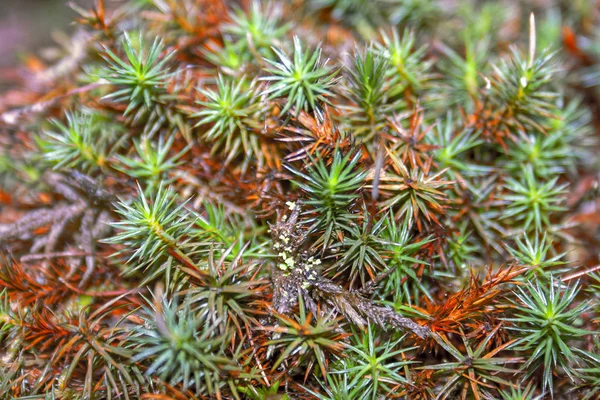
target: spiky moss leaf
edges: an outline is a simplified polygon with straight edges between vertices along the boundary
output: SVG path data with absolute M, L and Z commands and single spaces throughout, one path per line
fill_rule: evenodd
M 451 370 L 416 369 L 413 363 L 390 369 L 405 381 L 383 382 L 397 391 L 377 393 L 377 397 L 431 398 L 447 384 L 476 399 L 484 387 L 496 399 L 510 387 L 496 388 L 493 380 L 460 375 L 470 363 L 482 366 L 481 360 L 454 360 L 451 352 L 430 337 L 430 330 L 400 316 L 393 308 L 409 312 L 405 303 L 424 308 L 409 313 L 449 341 L 463 356 L 475 351 L 507 305 L 504 287 L 524 286 L 523 277 L 542 281 L 546 275 L 521 272 L 500 288 L 490 283 L 479 284 L 476 271 L 492 265 L 501 272 L 513 269 L 500 264 L 510 261 L 561 274 L 555 258 L 565 250 L 583 263 L 580 270 L 569 271 L 568 280 L 587 274 L 596 254 L 593 213 L 593 174 L 574 185 L 568 207 L 579 216 L 551 210 L 541 235 L 532 221 L 525 237 L 519 238 L 532 207 L 502 220 L 508 196 L 515 195 L 508 178 L 525 183 L 519 164 L 530 164 L 537 188 L 558 177 L 556 188 L 573 179 L 582 166 L 594 165 L 587 153 L 592 92 L 586 89 L 586 101 L 566 106 L 549 91 L 572 96 L 581 82 L 579 65 L 590 61 L 585 37 L 593 14 L 574 2 L 561 6 L 559 21 L 570 21 L 560 51 L 568 50 L 567 68 L 561 74 L 522 76 L 539 58 L 533 50 L 524 67 L 510 65 L 515 57 L 502 54 L 508 42 L 518 41 L 516 20 L 503 21 L 496 5 L 465 4 L 435 12 L 438 1 L 389 0 L 394 7 L 376 9 L 387 1 L 326 1 L 331 7 L 318 13 L 298 13 L 297 2 L 245 3 L 228 18 L 225 1 L 185 0 L 180 1 L 130 1 L 114 14 L 98 1 L 94 10 L 82 15 L 85 33 L 54 53 L 64 58 L 48 68 L 29 58 L 33 72 L 1 97 L 2 109 L 2 174 L 32 178 L 14 179 L 0 193 L 3 233 L 57 206 L 74 201 L 85 205 L 85 223 L 70 218 L 58 241 L 51 240 L 62 221 L 22 231 L 0 247 L 25 260 L 30 277 L 18 281 L 22 294 L 10 293 L 9 332 L 3 360 L 13 356 L 17 371 L 4 367 L 12 382 L 0 385 L 20 395 L 49 392 L 48 397 L 78 397 L 85 384 L 103 398 L 108 382 L 99 380 L 106 362 L 93 357 L 91 376 L 81 361 L 63 390 L 47 381 L 28 386 L 40 373 L 49 379 L 77 353 L 68 350 L 58 364 L 36 349 L 56 338 L 51 336 L 22 352 L 28 328 L 16 320 L 30 313 L 34 298 L 71 299 L 43 306 L 79 309 L 90 295 L 93 307 L 112 292 L 120 264 L 103 260 L 105 252 L 122 249 L 129 256 L 144 247 L 147 235 L 152 243 L 123 269 L 136 271 L 125 282 L 135 284 L 147 277 L 182 274 L 186 276 L 166 289 L 169 297 L 193 287 L 198 298 L 189 308 L 195 315 L 208 308 L 207 325 L 216 327 L 217 334 L 230 333 L 225 356 L 240 361 L 231 352 L 238 341 L 252 351 L 248 359 L 264 372 L 260 378 L 231 383 L 259 395 L 308 395 L 299 384 L 313 354 L 309 348 L 295 369 L 300 354 L 292 354 L 273 372 L 272 363 L 288 346 L 280 345 L 272 359 L 266 359 L 268 334 L 245 322 L 250 289 L 244 269 L 279 258 L 272 271 L 271 291 L 255 293 L 297 323 L 297 300 L 282 299 L 282 293 L 300 293 L 316 317 L 335 309 L 350 323 L 412 332 L 438 352 L 427 354 L 413 350 L 396 356 L 390 363 L 414 359 L 432 366 L 452 364 Z M 321 192 L 301 175 L 292 177 L 314 191 L 305 193 L 280 167 L 284 161 L 313 180 L 317 174 L 297 161 L 330 168 L 336 142 L 344 157 L 354 145 L 353 137 L 359 138 L 363 156 L 350 176 L 370 168 L 401 177 L 383 151 L 386 144 L 410 172 L 420 169 L 427 178 L 449 168 L 441 179 L 455 179 L 457 184 L 440 186 L 442 210 L 408 195 L 381 214 L 381 203 L 412 189 L 373 190 L 372 203 L 360 184 L 344 193 L 330 241 L 323 239 L 327 226 L 310 229 L 321 215 L 314 204 L 303 208 L 284 231 L 286 242 L 279 257 L 260 250 L 261 243 L 284 244 L 280 236 L 285 205 L 298 199 L 322 201 Z M 21 158 L 20 150 L 29 150 L 28 132 L 46 130 L 37 115 L 51 115 L 67 125 L 64 109 L 86 107 L 106 118 L 85 143 L 106 159 L 103 167 L 71 142 L 53 142 L 65 150 L 66 169 L 83 169 L 100 184 L 87 186 L 69 179 L 74 172 L 66 171 L 60 186 L 42 174 L 48 167 L 34 154 Z M 256 85 L 258 111 L 240 119 L 250 133 L 246 148 L 240 128 L 215 134 L 213 120 L 191 129 L 193 111 L 214 110 L 207 104 L 193 105 L 197 86 L 221 98 L 218 77 L 211 65 L 224 75 L 230 91 L 247 75 L 236 99 L 245 95 L 254 77 L 277 78 Z M 155 204 L 161 180 L 174 181 L 173 202 L 155 212 L 161 227 L 118 214 L 95 201 L 94 189 L 128 197 L 132 189 L 127 176 L 139 179 L 149 208 Z M 554 370 L 562 379 L 554 385 L 555 397 L 594 395 L 598 349 L 577 337 L 567 345 L 583 347 L 574 384 L 559 367 Z M 309 78 L 308 90 L 295 79 L 288 80 L 280 93 L 263 94 L 291 76 L 262 58 L 284 65 L 272 47 L 288 50 L 287 58 L 294 68 L 293 38 L 280 28 L 290 17 L 295 19 L 294 32 L 303 39 L 301 78 Z M 165 40 L 166 46 L 154 61 L 129 51 L 119 42 L 123 29 L 140 29 Z M 361 398 L 357 392 L 373 385 L 368 372 L 355 382 L 350 374 L 334 374 L 328 364 L 329 390 L 319 390 L 323 397 Z M 130 236 L 115 244 L 79 248 L 81 236 L 118 235 L 121 230 L 87 229 L 88 221 L 96 220 L 99 226 L 111 216 L 125 222 Z M 169 75 L 143 93 L 137 60 L 156 65 L 174 48 L 179 53 L 160 69 Z M 197 397 L 180 382 L 171 386 L 154 374 L 144 379 L 152 396 Z M 98 264 L 90 287 L 79 281 L 80 262 L 95 258 Z M 507 331 L 508 321 L 485 346 L 493 349 L 522 335 Z M 594 276 L 588 276 L 574 301 L 597 300 Z M 331 74 L 311 76 L 311 72 L 333 70 L 342 63 L 350 67 L 344 88 Z M 567 243 L 558 227 L 580 221 L 583 229 L 568 230 L 586 245 Z M 100 146 L 105 134 L 126 138 L 132 149 Z M 597 322 L 597 307 L 574 322 L 577 328 L 593 329 Z M 315 391 L 323 372 L 313 366 L 302 385 Z M 518 386 L 521 376 L 496 370 L 495 363 L 488 374 Z M 133 396 L 137 386 L 119 380 L 122 374 L 114 369 L 120 396 Z M 97 57 L 100 38 L 124 64 L 109 56 L 109 66 Z M 42 270 L 67 270 L 76 271 L 62 281 L 43 278 Z M 444 53 L 455 65 L 450 70 L 439 67 L 440 41 L 453 49 Z M 376 331 L 375 347 L 396 343 L 397 334 Z M 324 66 L 310 49 L 323 37 L 322 54 L 336 60 Z M 218 375 L 221 398 L 231 398 L 230 376 Z M 138 361 L 125 360 L 126 367 L 147 368 L 153 364 L 151 357 Z M 556 27 L 541 23 L 538 37 L 556 36 Z M 368 270 L 361 288 L 359 271 L 352 288 L 345 278 L 354 271 Z M 74 321 L 57 311 L 56 333 Z M 395 219 L 385 212 L 398 212 L 406 204 L 419 211 L 417 220 L 411 210 Z M 322 271 L 339 262 L 335 268 L 344 271 L 332 281 Z M 352 36 L 357 32 L 379 41 L 374 48 Z M 141 309 L 125 317 L 128 324 L 140 323 Z M 374 25 L 369 19 L 379 14 L 395 22 Z M 171 158 L 191 141 L 190 151 L 171 164 Z M 121 303 L 137 306 L 139 288 Z M 257 321 L 270 327 L 277 319 L 264 313 Z M 510 350 L 509 357 L 530 356 L 534 350 Z M 536 385 L 531 397 L 542 393 L 542 380 L 527 379 Z M 110 134 L 108 120 L 128 127 Z M 373 226 L 359 213 L 363 202 L 368 208 Z M 401 30 L 394 39 L 393 29 L 417 28 L 412 38 Z M 434 125 L 450 109 L 457 118 Z M 266 239 L 267 219 L 278 232 Z M 265 219 L 255 217 L 253 205 L 269 214 Z M 192 225 L 179 227 L 173 211 Z M 179 204 L 191 196 L 198 200 L 178 210 Z M 116 309 L 107 321 L 117 321 L 123 314 Z M 137 35 L 130 35 L 132 49 L 139 49 Z M 507 2 L 517 11 L 526 11 L 519 2 Z M 197 100 L 215 104 L 205 92 Z M 486 66 L 499 64 L 502 76 Z M 99 98 L 123 90 L 122 97 Z M 388 39 L 374 37 L 380 27 Z M 136 196 L 124 203 L 135 209 Z M 373 113 L 375 129 L 365 123 Z M 333 97 L 316 89 L 347 95 Z M 12 266 L 12 277 L 24 276 Z M 208 198 L 216 207 L 201 205 Z M 167 241 L 161 230 L 176 239 Z M 544 231 L 553 243 L 541 239 Z M 88 76 L 78 76 L 80 66 Z M 62 135 L 56 127 L 47 130 Z
M 305 381 L 309 375 L 316 361 L 321 375 L 326 377 L 328 368 L 329 359 L 330 355 L 339 355 L 347 346 L 342 340 L 349 335 L 344 333 L 339 323 L 342 318 L 336 318 L 334 310 L 322 316 L 308 312 L 305 308 L 303 298 L 299 295 L 298 302 L 298 316 L 290 317 L 277 313 L 273 314 L 279 323 L 275 326 L 269 326 L 260 328 L 272 333 L 272 339 L 266 342 L 271 352 L 279 348 L 278 357 L 273 363 L 272 370 L 280 366 L 284 361 L 295 358 L 292 364 L 293 368 L 305 364 Z
M 172 267 L 173 257 L 186 265 L 195 265 L 182 249 L 188 246 L 189 240 L 186 236 L 193 222 L 190 215 L 185 208 L 185 203 L 177 205 L 175 192 L 170 188 L 160 185 L 152 199 L 147 198 L 142 189 L 138 185 L 138 196 L 131 204 L 122 200 L 116 206 L 116 211 L 122 219 L 110 225 L 118 230 L 117 234 L 104 241 L 108 243 L 125 245 L 123 249 L 118 254 L 126 252 L 130 253 L 124 272 L 130 274 L 149 271 L 149 275 L 142 281 L 142 285 L 164 274 L 168 286 L 175 272 Z
M 185 148 L 178 153 L 169 158 L 169 154 L 175 138 L 173 134 L 166 140 L 161 135 L 156 143 L 146 136 L 142 137 L 141 140 L 133 140 L 135 150 L 137 154 L 137 158 L 118 155 L 118 159 L 123 165 L 117 165 L 116 168 L 123 171 L 130 177 L 142 180 L 147 183 L 145 191 L 149 194 L 157 190 L 160 184 L 168 185 L 175 179 L 168 174 L 182 163 L 179 159 L 189 150 L 189 146 Z
M 306 219 L 304 224 L 309 224 L 311 230 L 323 231 L 322 238 L 323 246 L 327 247 L 334 233 L 344 230 L 350 230 L 351 222 L 357 217 L 349 213 L 349 209 L 359 197 L 359 192 L 368 173 L 359 169 L 360 152 L 350 152 L 345 155 L 337 148 L 333 153 L 331 162 L 328 166 L 326 159 L 316 159 L 309 155 L 312 164 L 303 172 L 286 165 L 287 169 L 302 180 L 295 181 L 308 197 L 305 203 L 310 207 L 310 212 L 316 215 Z
M 433 155 L 440 168 L 447 168 L 449 177 L 452 179 L 463 181 L 463 176 L 480 176 L 488 174 L 492 171 L 491 167 L 477 164 L 472 161 L 472 156 L 476 149 L 484 143 L 480 132 L 467 128 L 462 128 L 456 122 L 451 112 L 448 112 L 444 120 L 440 119 L 433 129 L 432 134 L 425 136 L 426 141 L 434 146 Z
M 551 226 L 551 217 L 566 209 L 561 204 L 565 198 L 567 184 L 559 184 L 556 176 L 546 182 L 536 178 L 531 167 L 523 167 L 522 174 L 519 179 L 509 177 L 506 181 L 506 186 L 507 192 L 501 199 L 501 204 L 507 207 L 500 214 L 500 219 L 507 219 L 519 228 L 527 232 L 534 230 L 544 230 Z
M 541 400 L 545 397 L 545 393 L 535 396 L 535 386 L 530 382 L 524 387 L 520 384 L 517 388 L 513 387 L 502 390 L 502 391 L 498 393 L 502 396 L 502 400 Z
M 352 398 L 353 392 L 353 386 L 351 386 L 347 374 L 328 374 L 326 379 L 319 379 L 318 382 L 320 386 L 319 391 L 308 388 L 306 390 L 320 400 L 343 400 Z
M 233 373 L 240 371 L 240 366 L 236 360 L 227 355 L 225 351 L 228 339 L 228 334 L 220 334 L 218 327 L 219 321 L 212 323 L 207 319 L 209 313 L 205 311 L 195 313 L 177 299 L 169 300 L 163 299 L 145 308 L 141 316 L 144 323 L 134 328 L 134 333 L 130 338 L 135 354 L 133 360 L 147 365 L 146 375 L 159 378 L 163 381 L 172 385 L 182 384 L 185 390 L 190 389 L 198 395 L 209 395 L 220 394 L 222 387 Z
M 382 38 L 382 42 L 375 42 L 376 49 L 379 53 L 387 62 L 386 75 L 390 81 L 390 85 L 391 91 L 388 96 L 397 96 L 409 89 L 414 97 L 418 95 L 425 87 L 428 82 L 433 76 L 429 71 L 432 66 L 432 62 L 425 59 L 425 54 L 427 50 L 426 46 L 415 48 L 416 37 L 413 31 L 405 30 L 401 35 L 395 30 L 393 30 L 391 36 L 384 32 L 381 33 Z
M 206 142 L 211 144 L 213 154 L 222 150 L 227 164 L 240 154 L 244 154 L 247 160 L 260 153 L 257 134 L 253 132 L 259 127 L 255 121 L 259 108 L 256 96 L 254 82 L 248 84 L 243 77 L 236 82 L 219 75 L 217 79 L 217 92 L 206 88 L 200 89 L 200 93 L 207 99 L 196 103 L 203 108 L 198 112 L 192 115 L 193 118 L 200 118 L 196 126 L 212 125 L 203 134 L 203 138 Z
M 249 12 L 244 12 L 241 8 L 237 7 L 230 14 L 231 22 L 226 24 L 222 27 L 223 32 L 235 38 L 244 47 L 239 47 L 241 54 L 254 52 L 258 51 L 261 56 L 266 57 L 272 56 L 272 46 L 279 46 L 285 35 L 290 28 L 290 24 L 282 22 L 283 18 L 281 4 L 275 2 L 269 1 L 262 2 L 257 0 L 252 0 Z
M 128 32 L 124 32 L 121 45 L 125 54 L 124 59 L 107 47 L 104 48 L 106 54 L 101 56 L 106 60 L 109 69 L 100 76 L 116 86 L 117 89 L 104 97 L 128 105 L 123 115 L 127 115 L 143 106 L 149 110 L 155 102 L 160 102 L 160 95 L 164 93 L 167 81 L 171 74 L 168 64 L 174 55 L 174 51 L 163 55 L 164 45 L 159 38 L 156 37 L 146 55 L 142 38 L 142 33 L 139 34 L 139 49 L 135 49 L 134 45 Z
M 531 279 L 535 276 L 540 277 L 549 273 L 555 273 L 558 271 L 550 271 L 550 268 L 566 264 L 563 260 L 566 253 L 558 254 L 554 254 L 555 252 L 552 239 L 548 237 L 546 231 L 542 236 L 539 232 L 535 232 L 533 242 L 528 234 L 524 234 L 522 238 L 517 238 L 515 248 L 508 246 L 507 248 L 511 255 L 521 264 L 530 267 L 530 271 L 526 274 L 527 279 Z
M 424 168 L 409 168 L 393 152 L 387 149 L 388 156 L 392 162 L 392 170 L 383 172 L 381 176 L 381 182 L 379 186 L 383 193 L 389 193 L 389 197 L 379 203 L 384 210 L 393 209 L 396 220 L 409 214 L 416 223 L 420 231 L 423 225 L 423 220 L 441 225 L 438 215 L 445 213 L 448 201 L 447 194 L 442 190 L 455 183 L 451 181 L 440 178 L 446 171 L 442 170 L 433 174 L 429 174 L 431 159 L 428 160 L 428 165 Z
M 390 221 L 382 217 L 379 221 L 373 221 L 366 208 L 363 208 L 362 225 L 355 224 L 351 225 L 349 230 L 345 233 L 342 241 L 334 244 L 330 248 L 333 252 L 343 254 L 337 261 L 324 271 L 333 275 L 333 279 L 343 276 L 348 276 L 350 288 L 356 284 L 360 282 L 360 286 L 364 286 L 369 282 L 373 281 L 378 273 L 386 269 L 387 264 L 385 258 L 387 258 L 386 245 L 390 245 L 382 237 L 382 232 L 385 227 L 385 223 Z
M 346 78 L 344 82 L 345 95 L 353 104 L 347 107 L 348 113 L 347 117 L 349 125 L 353 128 L 354 135 L 367 143 L 386 125 L 386 118 L 390 116 L 402 106 L 402 102 L 394 101 L 389 101 L 391 88 L 386 75 L 388 61 L 371 46 L 363 51 L 355 50 L 352 64 L 347 70 Z
M 193 284 L 189 289 L 182 290 L 178 293 L 186 296 L 185 304 L 194 312 L 207 312 L 206 323 L 216 324 L 221 333 L 236 331 L 239 339 L 258 324 L 257 318 L 260 312 L 255 303 L 267 289 L 267 280 L 256 277 L 257 262 L 242 263 L 244 252 L 248 247 L 249 243 L 242 247 L 241 251 L 237 253 L 233 259 L 228 259 L 236 244 L 234 243 L 217 258 L 218 254 L 213 248 L 209 253 L 206 265 L 199 266 L 208 273 L 199 276 L 193 269 L 184 268 L 185 272 L 192 278 Z
M 109 157 L 119 149 L 127 135 L 120 136 L 121 130 L 118 125 L 110 123 L 106 117 L 98 113 L 83 110 L 75 113 L 65 112 L 66 124 L 56 119 L 50 120 L 53 130 L 45 130 L 37 140 L 39 146 L 42 152 L 42 158 L 52 165 L 54 169 L 69 168 L 78 169 L 87 172 L 94 172 L 100 169 L 105 169 L 109 162 Z
M 578 301 L 577 296 L 580 289 L 578 282 L 569 287 L 551 277 L 549 282 L 532 282 L 528 281 L 526 286 L 518 286 L 514 294 L 516 299 L 512 300 L 514 311 L 514 316 L 506 320 L 513 324 L 509 328 L 518 340 L 515 344 L 515 348 L 528 356 L 527 361 L 521 365 L 520 369 L 524 372 L 526 378 L 531 377 L 540 367 L 543 372 L 543 389 L 552 393 L 554 389 L 554 375 L 559 369 L 565 372 L 571 380 L 575 380 L 574 365 L 581 365 L 581 360 L 585 353 L 572 343 L 593 333 L 577 327 L 580 316 L 591 308 L 591 301 Z
M 290 57 L 280 49 L 272 48 L 279 60 L 264 59 L 271 66 L 264 70 L 268 75 L 260 79 L 271 83 L 262 93 L 272 99 L 283 98 L 287 99 L 282 110 L 282 114 L 294 107 L 296 111 L 315 111 L 324 104 L 331 104 L 329 98 L 334 96 L 332 89 L 336 82 L 337 71 L 332 67 L 327 65 L 327 61 L 321 61 L 321 48 L 317 47 L 311 54 L 309 49 L 303 51 L 300 39 L 294 35 L 294 48 L 292 57 Z
M 254 386 L 240 387 L 239 391 L 245 395 L 247 399 L 252 400 L 266 400 L 270 399 L 285 400 L 292 400 L 287 393 L 280 393 L 280 387 L 283 382 L 278 380 L 269 386 L 256 387 Z
M 189 96 L 188 87 L 194 87 L 185 68 L 176 68 L 176 50 L 166 50 L 163 40 L 156 36 L 150 48 L 145 44 L 144 32 L 140 31 L 137 35 L 130 34 L 126 30 L 119 46 L 104 46 L 104 51 L 99 53 L 108 65 L 102 67 L 97 71 L 93 70 L 89 71 L 90 77 L 95 80 L 94 85 L 101 85 L 104 96 L 100 99 L 110 107 L 123 112 L 124 121 L 130 127 L 141 128 L 147 136 L 152 136 L 162 129 L 167 129 L 163 134 L 174 134 L 172 128 L 176 127 L 187 140 L 191 140 L 191 126 L 179 105 L 182 96 Z
M 419 303 L 419 297 L 423 295 L 433 300 L 429 291 L 418 271 L 422 267 L 430 264 L 426 261 L 417 258 L 417 254 L 423 246 L 431 241 L 431 237 L 415 240 L 412 233 L 414 223 L 411 215 L 407 215 L 401 225 L 395 220 L 392 212 L 388 212 L 386 217 L 381 219 L 386 221 L 381 236 L 385 243 L 384 248 L 390 252 L 387 268 L 392 270 L 388 277 L 383 280 L 379 293 L 385 298 L 385 294 L 392 295 L 391 304 Z
M 401 344 L 405 338 L 401 336 L 397 341 L 385 340 L 380 340 L 379 333 L 376 328 L 369 324 L 366 331 L 355 331 L 347 351 L 347 357 L 341 359 L 336 363 L 332 365 L 332 374 L 340 374 L 348 377 L 350 390 L 350 398 L 358 398 L 375 400 L 384 397 L 390 396 L 398 385 L 408 383 L 401 372 L 402 367 L 413 363 L 404 356 L 416 348 L 403 348 Z
M 443 374 L 447 373 L 451 374 L 444 386 L 440 388 L 437 398 L 442 400 L 449 398 L 459 391 L 464 395 L 470 392 L 474 398 L 482 398 L 491 397 L 493 392 L 489 389 L 500 387 L 510 387 L 512 383 L 498 376 L 502 373 L 516 373 L 516 369 L 510 368 L 510 364 L 518 364 L 521 360 L 517 357 L 496 357 L 497 354 L 510 348 L 514 341 L 510 341 L 490 350 L 487 345 L 501 325 L 497 325 L 474 349 L 461 331 L 461 338 L 467 354 L 460 350 L 451 343 L 447 337 L 434 334 L 433 337 L 441 347 L 449 353 L 456 361 L 427 366 L 422 368 L 433 370 Z
M 556 92 L 549 90 L 549 84 L 551 80 L 560 69 L 555 59 L 555 53 L 545 51 L 540 55 L 528 60 L 523 59 L 516 47 L 512 47 L 510 57 L 503 59 L 500 66 L 494 66 L 494 74 L 491 81 L 492 98 L 499 103 L 505 105 L 521 126 L 539 131 L 544 133 L 547 119 L 552 117 L 555 99 L 559 96 Z
M 586 351 L 584 354 L 585 365 L 581 368 L 577 368 L 575 372 L 577 378 L 580 380 L 574 390 L 580 393 L 584 391 L 583 400 L 590 400 L 596 398 L 600 393 L 600 358 L 598 355 L 598 350 L 600 350 L 600 338 L 596 337 L 594 340 L 594 347 L 593 351 Z

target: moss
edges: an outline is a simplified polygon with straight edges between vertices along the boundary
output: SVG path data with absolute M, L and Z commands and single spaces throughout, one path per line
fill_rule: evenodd
M 136 398 L 145 397 L 241 399 L 302 398 L 338 399 L 431 398 L 595 398 L 600 394 L 599 301 L 598 171 L 592 156 L 598 152 L 598 53 L 593 45 L 590 19 L 599 18 L 579 2 L 547 1 L 551 14 L 515 0 L 509 14 L 493 3 L 463 2 L 455 9 L 443 1 L 275 1 L 229 2 L 224 0 L 124 1 L 115 9 L 99 0 L 91 11 L 76 7 L 78 31 L 55 52 L 63 58 L 53 64 L 29 60 L 0 99 L 0 274 L 0 337 L 5 355 L 0 361 L 0 398 Z M 555 22 L 563 20 L 563 42 L 559 42 Z M 540 49 L 540 41 L 551 43 L 552 49 Z

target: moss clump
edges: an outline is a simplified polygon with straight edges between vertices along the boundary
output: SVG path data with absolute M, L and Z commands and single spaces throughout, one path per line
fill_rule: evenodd
M 582 2 L 542 2 L 540 10 L 516 0 L 507 9 L 495 3 L 387 0 L 367 1 L 124 1 L 116 10 L 98 0 L 92 10 L 77 9 L 78 30 L 51 62 L 31 56 L 0 98 L 0 143 L 0 338 L 0 397 L 9 398 L 385 399 L 596 398 L 600 395 L 599 301 L 600 297 L 597 164 L 598 56 L 592 27 L 599 17 Z

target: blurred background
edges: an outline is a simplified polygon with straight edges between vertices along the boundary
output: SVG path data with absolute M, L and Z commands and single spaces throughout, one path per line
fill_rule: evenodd
M 2 8 L 0 15 L 0 67 L 14 66 L 18 61 L 20 54 L 31 53 L 53 43 L 53 33 L 58 32 L 71 32 L 73 28 L 72 21 L 76 14 L 67 4 L 72 3 L 85 6 L 93 5 L 93 0 L 0 0 Z

